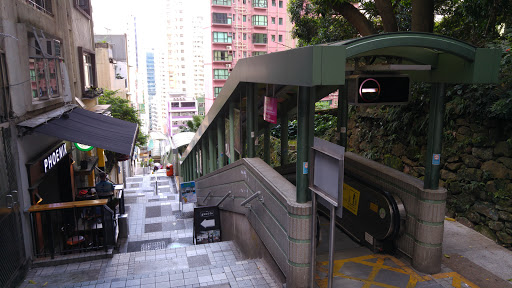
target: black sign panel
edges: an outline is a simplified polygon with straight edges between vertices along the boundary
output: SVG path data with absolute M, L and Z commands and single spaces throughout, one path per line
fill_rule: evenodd
M 206 206 L 204 207 L 200 207 L 194 208 L 194 236 L 195 244 L 203 244 L 217 242 L 221 242 L 221 236 L 220 213 L 218 206 Z
M 348 79 L 349 90 L 348 94 L 349 98 L 349 103 L 356 105 L 381 105 L 386 104 L 390 105 L 407 104 L 409 100 L 409 94 L 410 80 L 407 75 L 358 75 Z

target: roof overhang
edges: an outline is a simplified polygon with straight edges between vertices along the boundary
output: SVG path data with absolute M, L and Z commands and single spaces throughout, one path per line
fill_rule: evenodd
M 30 129 L 31 131 L 48 135 L 65 140 L 92 146 L 115 152 L 132 156 L 138 131 L 138 126 L 137 124 L 96 113 L 79 108 L 75 105 L 68 105 L 17 124 L 18 126 Z

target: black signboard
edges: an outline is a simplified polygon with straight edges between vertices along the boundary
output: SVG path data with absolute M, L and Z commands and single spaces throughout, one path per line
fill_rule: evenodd
M 221 235 L 220 214 L 218 206 L 206 206 L 194 208 L 194 238 L 195 244 L 203 244 L 217 242 L 221 242 Z

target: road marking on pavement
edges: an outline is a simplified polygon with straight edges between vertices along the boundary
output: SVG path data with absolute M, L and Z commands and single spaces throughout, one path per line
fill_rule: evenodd
M 369 288 L 373 285 L 386 288 L 412 288 L 416 287 L 417 283 L 437 279 L 445 279 L 452 278 L 452 287 L 461 288 L 462 283 L 463 283 L 472 288 L 480 288 L 456 272 L 443 273 L 421 276 L 405 264 L 393 256 L 375 254 L 352 258 L 336 260 L 334 262 L 333 273 L 333 277 L 339 277 L 359 281 L 364 283 L 363 288 Z M 409 276 L 408 283 L 403 287 L 396 286 L 375 281 L 376 276 L 381 270 L 385 270 L 395 272 Z M 346 263 L 356 263 L 371 267 L 373 267 L 367 278 L 361 278 L 341 273 L 340 270 Z M 328 262 L 317 262 L 317 272 L 315 277 L 318 287 L 323 288 L 327 287 Z M 389 266 L 394 264 L 398 267 Z M 389 264 L 385 264 L 387 259 Z

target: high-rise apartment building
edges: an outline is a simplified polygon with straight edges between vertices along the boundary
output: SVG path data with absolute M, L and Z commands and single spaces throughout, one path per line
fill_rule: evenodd
M 210 28 L 206 37 L 211 48 L 207 55 L 208 58 L 205 63 L 206 86 L 205 90 L 206 113 L 218 95 L 230 73 L 239 59 L 295 48 L 296 42 L 291 36 L 292 25 L 287 14 L 288 0 L 211 0 Z

